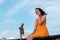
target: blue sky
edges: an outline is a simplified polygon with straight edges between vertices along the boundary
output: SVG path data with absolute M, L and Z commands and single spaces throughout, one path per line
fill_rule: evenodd
M 24 26 L 25 34 L 22 36 L 25 37 L 29 34 L 33 32 L 35 19 L 36 19 L 36 15 L 34 10 L 36 7 L 40 7 L 41 8 L 48 14 L 47 17 L 47 27 L 50 34 L 51 35 L 53 35 L 60 34 L 60 0 L 0 0 L 0 38 L 3 36 L 10 39 L 15 38 L 19 38 L 20 37 L 19 33 L 19 29 L 18 29 L 22 23 L 26 24 Z

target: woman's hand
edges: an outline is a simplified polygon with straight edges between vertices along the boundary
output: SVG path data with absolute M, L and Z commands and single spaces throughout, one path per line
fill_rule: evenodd
M 45 15 L 43 16 L 41 17 L 43 18 L 38 18 L 39 24 L 43 24 L 43 23 L 46 19 L 46 15 Z

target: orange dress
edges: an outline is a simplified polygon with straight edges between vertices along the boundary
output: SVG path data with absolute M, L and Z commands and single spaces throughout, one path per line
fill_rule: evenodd
M 37 29 L 35 33 L 29 35 L 35 37 L 39 37 L 48 36 L 49 35 L 46 25 L 46 20 L 42 23 L 44 24 L 39 24 L 38 18 L 37 20 L 36 18 L 35 24 L 37 27 Z M 42 18 L 41 16 L 40 20 Z

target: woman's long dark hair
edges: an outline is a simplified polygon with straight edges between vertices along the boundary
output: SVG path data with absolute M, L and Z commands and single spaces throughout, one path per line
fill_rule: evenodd
M 48 15 L 40 8 L 36 8 L 34 9 L 38 9 L 41 13 L 42 17 L 44 15 Z

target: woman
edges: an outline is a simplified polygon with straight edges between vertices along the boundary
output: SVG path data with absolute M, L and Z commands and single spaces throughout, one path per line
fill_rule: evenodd
M 37 8 L 36 7 L 35 12 L 38 17 L 35 21 L 35 23 L 34 32 L 32 33 L 28 36 L 27 35 L 27 40 L 31 40 L 35 37 L 39 37 L 48 36 L 49 35 L 48 31 L 46 27 L 46 15 L 47 15 L 41 8 Z

